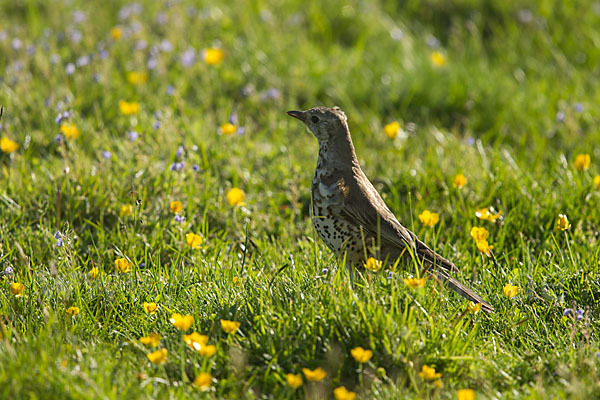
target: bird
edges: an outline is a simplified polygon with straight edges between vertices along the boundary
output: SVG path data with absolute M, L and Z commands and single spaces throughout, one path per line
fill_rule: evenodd
M 312 200 L 311 219 L 317 233 L 333 253 L 344 260 L 352 278 L 353 268 L 363 269 L 367 259 L 371 257 L 386 265 L 394 265 L 399 259 L 405 263 L 416 258 L 422 266 L 421 273 L 435 278 L 468 300 L 480 305 L 484 311 L 493 312 L 494 308 L 479 295 L 453 277 L 452 273 L 460 271 L 453 263 L 431 249 L 412 232 L 401 224 L 385 203 L 360 166 L 351 137 L 346 115 L 340 108 L 317 107 L 302 111 L 288 111 L 287 114 L 303 122 L 317 139 L 319 147 L 317 163 L 311 187 Z

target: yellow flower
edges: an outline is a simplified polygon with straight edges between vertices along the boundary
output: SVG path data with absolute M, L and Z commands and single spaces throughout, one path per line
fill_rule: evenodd
M 179 213 L 183 208 L 183 206 L 181 202 L 179 201 L 172 201 L 169 207 L 171 212 L 175 213 Z
M 132 205 L 128 204 L 124 205 L 122 205 L 120 209 L 120 215 L 123 216 L 128 216 L 132 214 L 133 209 Z
M 206 390 L 210 387 L 212 383 L 212 379 L 213 379 L 211 374 L 206 372 L 201 372 L 194 380 L 193 385 L 197 388 L 204 390 Z
M 433 382 L 435 388 L 440 389 L 444 387 L 443 381 L 439 379 L 438 379 L 434 381 L 434 384 Z
M 474 390 L 470 389 L 459 389 L 457 392 L 457 399 L 460 400 L 475 400 L 475 394 Z
M 143 302 L 143 306 L 144 310 L 147 314 L 155 314 L 157 310 L 158 307 L 156 303 L 154 302 L 149 302 L 151 303 L 145 302 Z
M 385 125 L 383 129 L 384 129 L 385 134 L 391 139 L 395 139 L 400 131 L 401 128 L 399 122 L 395 121 Z
M 593 183 L 596 189 L 600 189 L 600 175 L 596 175 L 593 179 Z
M 198 332 L 194 332 L 188 335 L 184 335 L 183 339 L 184 341 L 187 345 L 195 350 L 200 350 L 208 341 L 208 336 L 199 334 Z
M 423 365 L 421 371 L 417 374 L 424 380 L 434 380 L 438 379 L 443 375 L 440 373 L 436 373 L 435 369 L 434 367 L 430 367 L 426 365 Z
M 574 163 L 574 167 L 578 170 L 583 171 L 589 169 L 591 163 L 591 159 L 589 154 L 580 154 L 578 155 L 577 155 L 575 160 Z
M 5 153 L 11 153 L 16 151 L 19 147 L 19 145 L 14 141 L 6 137 L 2 137 L 1 139 L 0 137 L 0 150 Z
M 412 289 L 424 287 L 426 280 L 426 278 L 409 278 L 407 279 L 403 279 L 404 283 Z
M 483 220 L 494 222 L 501 217 L 501 211 L 495 212 L 494 212 L 492 208 L 483 208 L 476 210 L 476 217 Z
M 146 83 L 148 78 L 148 76 L 146 72 L 140 72 L 132 71 L 127 74 L 127 79 L 130 84 L 135 85 L 141 85 Z
M 9 288 L 11 294 L 17 297 L 19 297 L 23 295 L 24 289 L 24 284 L 16 282 L 15 282 L 11 284 Z
M 369 257 L 364 265 L 366 269 L 375 272 L 382 268 L 382 262 L 372 257 Z
M 113 27 L 110 32 L 111 36 L 114 40 L 118 40 L 121 39 L 123 33 L 121 28 L 119 27 Z
M 333 390 L 335 400 L 355 400 L 356 398 L 356 393 L 348 390 L 343 386 L 340 386 Z
M 186 243 L 190 246 L 195 249 L 199 248 L 203 241 L 202 237 L 199 235 L 193 233 L 190 233 L 186 234 Z
M 230 190 L 229 191 L 226 196 L 228 201 L 231 206 L 239 206 L 244 205 L 245 193 L 244 191 L 236 187 L 235 187 Z
M 489 233 L 485 228 L 481 227 L 472 227 L 470 233 L 471 237 L 477 242 L 480 241 L 487 240 Z
M 192 315 L 188 315 L 184 316 L 178 313 L 174 313 L 170 318 L 170 322 L 178 329 L 182 331 L 186 331 L 187 330 L 191 327 L 194 322 L 194 318 Z
M 352 348 L 351 353 L 352 357 L 358 362 L 361 363 L 365 363 L 369 361 L 373 355 L 373 351 L 364 349 L 361 347 L 357 347 L 353 349 Z
M 440 67 L 446 65 L 447 61 L 446 56 L 442 53 L 439 51 L 435 51 L 430 54 L 430 58 L 433 65 L 437 67 Z
M 147 346 L 154 347 L 158 346 L 162 337 L 158 334 L 156 333 L 151 333 L 147 336 L 139 338 L 140 343 L 141 343 Z
M 568 220 L 567 216 L 563 214 L 559 214 L 557 220 L 556 225 L 556 229 L 561 230 L 559 231 L 564 231 L 569 229 L 571 225 Z
M 122 100 L 120 100 L 118 104 L 120 110 L 122 114 L 127 115 L 131 115 L 138 114 L 140 110 L 140 105 L 136 102 L 129 102 Z
M 461 189 L 462 188 L 466 185 L 467 181 L 467 180 L 464 174 L 457 174 L 455 177 L 453 184 L 454 187 L 457 188 Z
M 239 322 L 227 320 L 220 320 L 221 326 L 223 330 L 227 333 L 235 333 L 239 328 L 241 324 Z
M 303 380 L 300 374 L 294 374 L 288 373 L 286 376 L 286 381 L 288 385 L 294 389 L 296 389 L 302 385 L 303 384 Z
M 236 286 L 241 286 L 243 282 L 242 278 L 237 278 L 239 277 L 234 276 L 232 280 L 232 283 Z
M 166 361 L 168 353 L 167 349 L 163 348 L 154 352 L 147 354 L 147 357 L 149 361 L 157 365 L 162 364 Z
M 98 268 L 94 267 L 92 267 L 89 272 L 89 276 L 93 279 L 94 279 L 98 276 L 100 272 Z
M 503 292 L 506 297 L 511 298 L 515 296 L 519 293 L 519 288 L 516 286 L 509 284 L 508 284 L 503 287 Z
M 68 140 L 72 139 L 76 139 L 79 136 L 80 132 L 79 128 L 74 124 L 70 123 L 62 123 L 60 127 L 60 132 L 63 133 Z
M 476 243 L 477 247 L 480 252 L 485 254 L 489 257 L 491 257 L 491 251 L 493 248 L 493 246 L 488 244 L 487 240 L 478 240 L 480 241 L 476 241 Z
M 235 133 L 237 130 L 237 126 L 228 122 L 220 126 L 222 134 L 226 135 L 230 135 Z
M 202 54 L 204 60 L 206 64 L 211 65 L 216 65 L 220 63 L 221 63 L 224 58 L 224 52 L 222 49 L 216 48 L 206 48 L 208 49 L 204 49 Z
M 326 373 L 322 368 L 318 367 L 317 369 L 311 370 L 307 368 L 302 368 L 302 371 L 308 381 L 320 381 L 325 378 L 327 374 Z
M 420 220 L 425 226 L 430 227 L 431 227 L 437 224 L 439 220 L 439 214 L 435 213 L 431 213 L 429 210 L 425 210 L 420 214 L 418 216 Z
M 217 350 L 215 345 L 203 345 L 205 346 L 201 346 L 201 347 L 198 351 L 199 354 L 206 357 L 210 357 L 215 354 Z
M 80 313 L 80 309 L 81 308 L 72 306 L 66 309 L 66 313 L 73 317 Z
M 480 311 L 482 305 L 480 304 L 482 303 L 477 303 L 477 304 L 472 301 L 471 300 L 468 304 L 468 312 L 471 314 L 475 314 Z
M 129 272 L 132 265 L 130 261 L 125 258 L 119 258 L 115 260 L 115 265 L 117 270 L 122 273 L 127 273 Z

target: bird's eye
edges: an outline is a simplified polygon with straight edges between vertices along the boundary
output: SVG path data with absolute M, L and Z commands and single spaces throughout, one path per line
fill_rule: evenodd
M 316 123 L 315 124 L 319 122 L 319 118 L 316 116 L 312 116 L 311 119 L 312 123 Z

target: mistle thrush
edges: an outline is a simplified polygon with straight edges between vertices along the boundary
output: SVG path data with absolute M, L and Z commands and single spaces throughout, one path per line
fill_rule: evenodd
M 395 217 L 362 170 L 357 159 L 344 112 L 337 108 L 316 107 L 305 111 L 289 111 L 288 114 L 302 121 L 312 132 L 319 142 L 319 151 L 318 160 L 312 184 L 312 222 L 317 232 L 327 245 L 337 256 L 345 258 L 346 265 L 351 271 L 352 267 L 363 268 L 367 258 L 372 256 L 392 266 L 399 258 L 407 261 L 415 257 L 423 266 L 423 273 L 436 277 L 452 289 L 467 299 L 482 304 L 482 308 L 490 313 L 494 308 L 473 291 L 452 277 L 450 273 L 459 271 L 454 264 L 432 250 L 412 232 L 404 227 Z

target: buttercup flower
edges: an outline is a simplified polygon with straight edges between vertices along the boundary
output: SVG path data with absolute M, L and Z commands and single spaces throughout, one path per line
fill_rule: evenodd
M 418 216 L 420 220 L 425 226 L 430 227 L 431 227 L 437 224 L 439 220 L 439 214 L 430 212 L 429 210 L 425 210 L 420 214 Z
M 15 296 L 18 297 L 22 296 L 24 291 L 25 286 L 21 283 L 15 282 L 9 286 L 10 293 Z
M 241 324 L 242 323 L 234 321 L 226 320 L 220 320 L 221 326 L 224 331 L 229 334 L 234 333 L 238 330 Z
M 195 350 L 200 350 L 203 346 L 207 344 L 209 338 L 205 335 L 202 335 L 197 332 L 194 332 L 188 335 L 184 335 L 183 339 L 186 344 Z
M 335 400 L 355 400 L 356 398 L 356 393 L 348 390 L 343 386 L 340 386 L 333 390 Z
M 92 267 L 89 272 L 89 276 L 93 279 L 94 279 L 98 276 L 100 272 L 98 268 L 94 267 Z
M 198 354 L 205 357 L 210 357 L 215 354 L 217 350 L 215 345 L 204 345 L 198 350 Z
M 146 72 L 140 72 L 132 71 L 127 74 L 127 79 L 130 84 L 135 85 L 142 85 L 146 83 L 148 78 L 148 76 Z
M 237 126 L 231 123 L 228 122 L 220 126 L 221 133 L 224 135 L 230 135 L 234 134 L 237 130 Z
M 574 163 L 574 167 L 578 170 L 583 171 L 589 169 L 591 162 L 591 158 L 589 154 L 580 154 L 576 156 Z
M 457 188 L 461 189 L 462 188 L 466 185 L 467 181 L 467 180 L 464 174 L 457 174 L 455 177 L 453 184 L 454 187 Z
M 475 314 L 480 311 L 482 305 L 480 304 L 482 303 L 475 303 L 472 301 L 471 300 L 468 304 L 468 312 L 471 314 Z
M 485 228 L 481 227 L 472 227 L 470 233 L 471 236 L 476 242 L 481 241 L 487 240 L 489 233 Z
M 156 333 L 151 333 L 147 336 L 139 338 L 140 343 L 141 343 L 147 346 L 154 347 L 158 346 L 162 337 L 158 334 Z
M 327 374 L 322 368 L 318 367 L 317 369 L 311 370 L 307 368 L 302 368 L 302 371 L 308 381 L 320 381 L 325 378 Z
M 175 213 L 179 213 L 183 208 L 183 206 L 181 202 L 179 201 L 172 201 L 169 207 L 171 212 Z
M 556 225 L 556 229 L 562 231 L 568 230 L 569 229 L 571 225 L 568 220 L 567 216 L 563 214 L 559 214 L 557 220 Z
M 203 241 L 202 237 L 199 235 L 193 233 L 190 233 L 186 234 L 186 243 L 190 246 L 195 249 L 199 248 Z
M 71 306 L 65 310 L 67 314 L 68 314 L 72 317 L 76 316 L 80 312 L 80 308 L 78 307 Z
M 206 390 L 210 387 L 212 383 L 212 379 L 213 379 L 211 374 L 206 372 L 201 372 L 194 380 L 193 385 L 197 388 L 201 389 L 202 390 Z
M 1 139 L 0 137 L 0 150 L 5 153 L 11 153 L 16 151 L 19 147 L 19 145 L 14 141 L 6 137 L 2 137 Z
M 430 57 L 431 61 L 434 66 L 439 67 L 446 65 L 447 61 L 446 56 L 442 53 L 439 51 L 435 51 L 431 53 Z
M 127 116 L 130 115 L 138 114 L 140 110 L 140 105 L 136 102 L 129 102 L 122 100 L 120 100 L 118 104 L 120 109 L 121 113 Z
M 433 382 L 435 388 L 440 389 L 444 387 L 443 381 L 440 379 L 438 379 Z
M 230 190 L 229 191 L 226 196 L 228 201 L 231 206 L 239 206 L 244 205 L 245 193 L 244 191 L 238 188 L 235 187 Z
M 76 139 L 79 135 L 80 131 L 75 124 L 69 123 L 62 123 L 60 126 L 60 131 L 68 140 L 72 139 Z
M 157 305 L 155 302 L 143 302 L 143 307 L 146 314 L 155 314 L 157 310 L 158 306 Z
M 426 278 L 409 278 L 407 279 L 403 279 L 404 283 L 412 289 L 424 287 L 426 280 Z
M 593 179 L 593 183 L 596 189 L 600 189 L 600 175 L 596 175 Z
M 374 353 L 370 350 L 363 349 L 362 347 L 357 347 L 353 349 L 352 348 L 351 353 L 352 357 L 358 362 L 361 363 L 365 363 L 369 361 L 372 357 Z
M 485 254 L 489 257 L 491 257 L 491 251 L 493 248 L 493 246 L 488 244 L 487 240 L 478 240 L 480 241 L 476 241 L 476 243 L 477 247 L 480 252 Z
M 440 373 L 436 373 L 435 369 L 434 367 L 430 367 L 426 365 L 423 365 L 421 371 L 417 374 L 424 380 L 434 380 L 438 379 L 443 375 Z
M 503 287 L 503 292 L 506 297 L 511 298 L 515 296 L 519 293 L 519 288 L 516 286 L 509 284 L 508 284 Z
M 457 392 L 457 399 L 460 400 L 475 400 L 475 394 L 474 390 L 470 389 L 459 389 Z
M 167 349 L 163 348 L 154 352 L 147 354 L 147 357 L 149 361 L 157 365 L 163 364 L 166 361 L 168 353 Z
M 124 205 L 122 205 L 120 209 L 120 215 L 123 216 L 128 216 L 132 214 L 133 209 L 132 205 L 128 204 Z
M 384 133 L 391 139 L 395 139 L 400 131 L 401 128 L 399 122 L 395 121 L 385 125 L 383 129 L 384 129 Z
M 224 52 L 222 49 L 216 48 L 208 48 L 203 50 L 202 55 L 203 58 L 206 64 L 211 65 L 216 65 L 221 63 L 224 58 Z
M 123 33 L 121 28 L 119 27 L 113 27 L 110 32 L 111 36 L 114 40 L 120 40 L 122 36 Z
M 115 266 L 117 270 L 118 271 L 122 273 L 127 273 L 129 272 L 132 265 L 130 261 L 125 258 L 119 258 L 115 260 Z
M 301 375 L 297 374 L 292 374 L 290 373 L 286 375 L 286 381 L 288 385 L 294 389 L 296 389 L 302 385 L 303 381 Z
M 170 322 L 178 329 L 182 331 L 186 331 L 187 330 L 191 327 L 194 322 L 194 318 L 192 315 L 188 315 L 184 316 L 178 313 L 173 313 L 170 319 Z
M 382 268 L 382 262 L 372 257 L 369 257 L 364 265 L 366 269 L 375 272 Z
M 496 212 L 491 208 L 481 208 L 476 211 L 476 217 L 483 220 L 494 222 L 498 219 L 501 218 L 501 211 Z

